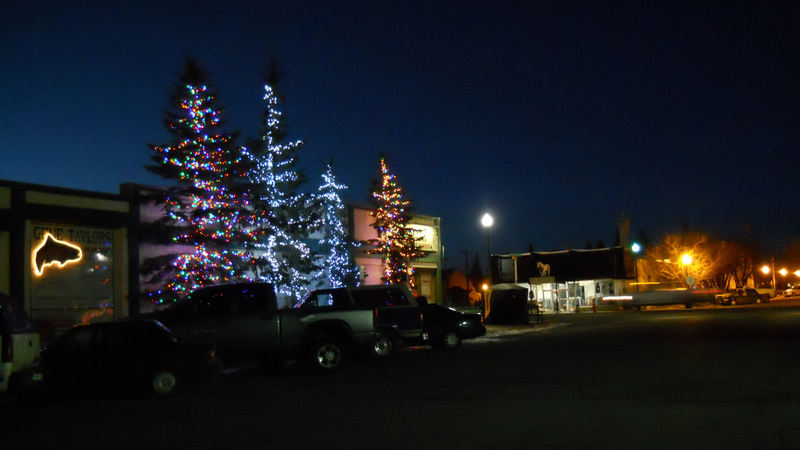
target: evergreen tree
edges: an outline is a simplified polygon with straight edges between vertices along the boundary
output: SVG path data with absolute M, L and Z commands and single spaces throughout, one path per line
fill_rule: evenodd
M 260 139 L 250 140 L 246 151 L 253 165 L 251 176 L 253 184 L 251 193 L 254 209 L 254 231 L 258 242 L 249 249 L 255 260 L 253 267 L 257 278 L 274 284 L 278 293 L 298 299 L 303 297 L 308 290 L 308 275 L 315 271 L 314 255 L 305 241 L 309 233 L 319 224 L 319 203 L 309 195 L 297 192 L 305 180 L 297 165 L 296 153 L 304 143 L 300 140 L 282 143 L 286 137 L 282 113 L 278 108 L 279 98 L 275 88 L 280 79 L 274 63 L 266 77 L 264 100 L 263 126 Z
M 321 220 L 322 239 L 320 240 L 321 256 L 324 260 L 322 271 L 329 287 L 334 288 L 344 286 L 357 286 L 359 279 L 359 269 L 352 258 L 351 251 L 355 245 L 351 238 L 346 233 L 342 219 L 345 209 L 339 193 L 348 187 L 344 185 L 337 184 L 333 172 L 332 163 L 328 163 L 322 176 L 323 181 L 318 190 L 318 196 L 321 200 L 323 209 Z
M 378 238 L 369 242 L 373 248 L 369 249 L 367 253 L 384 255 L 384 275 L 381 279 L 387 284 L 406 284 L 413 288 L 413 268 L 409 263 L 425 254 L 416 247 L 416 240 L 413 234 L 414 230 L 408 226 L 410 216 L 407 209 L 411 202 L 404 199 L 403 191 L 397 182 L 395 175 L 390 173 L 386 161 L 383 156 L 380 160 L 380 180 L 374 182 L 372 195 L 376 208 L 370 213 L 375 220 L 371 225 L 377 230 Z
M 216 97 L 209 85 L 206 74 L 194 60 L 188 60 L 172 93 L 165 123 L 174 140 L 165 145 L 153 145 L 152 164 L 146 168 L 166 179 L 174 181 L 175 185 L 158 195 L 155 200 L 166 214 L 156 225 L 162 227 L 167 243 L 179 245 L 185 252 L 164 255 L 143 265 L 150 275 L 145 283 L 161 285 L 165 290 L 150 293 L 158 303 L 173 298 L 204 285 L 222 283 L 246 279 L 249 259 L 243 249 L 253 237 L 248 231 L 248 162 L 244 160 L 236 141 L 238 134 L 222 131 L 222 111 L 217 105 Z

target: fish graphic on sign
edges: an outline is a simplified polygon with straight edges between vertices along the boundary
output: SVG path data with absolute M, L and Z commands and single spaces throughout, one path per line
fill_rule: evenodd
M 41 242 L 33 251 L 32 256 L 34 273 L 38 276 L 42 275 L 46 267 L 53 266 L 61 268 L 68 264 L 79 262 L 82 258 L 82 249 L 76 245 L 54 238 L 50 233 L 46 233 Z

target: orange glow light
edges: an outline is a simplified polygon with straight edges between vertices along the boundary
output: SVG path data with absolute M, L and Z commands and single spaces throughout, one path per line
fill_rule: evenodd
M 46 232 L 42 240 L 36 248 L 34 248 L 31 254 L 31 260 L 33 271 L 36 276 L 42 276 L 45 268 L 54 265 L 59 268 L 62 268 L 67 265 L 78 262 L 82 259 L 83 255 L 82 249 L 78 246 L 58 239 L 48 232 Z M 40 251 L 47 245 L 49 240 L 52 240 L 55 244 L 67 247 L 73 249 L 77 252 L 76 256 L 73 254 L 62 259 L 58 259 L 60 255 L 55 256 L 47 255 L 51 260 L 44 260 L 40 267 L 37 263 L 37 258 Z

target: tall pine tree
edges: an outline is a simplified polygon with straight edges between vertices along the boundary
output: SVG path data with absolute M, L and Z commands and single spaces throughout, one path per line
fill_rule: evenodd
M 247 279 L 248 257 L 244 249 L 254 237 L 250 232 L 248 161 L 244 159 L 236 142 L 238 134 L 223 131 L 222 112 L 202 68 L 193 60 L 187 60 L 180 76 L 180 83 L 173 89 L 165 123 L 173 139 L 169 144 L 151 146 L 153 152 L 148 170 L 176 183 L 154 199 L 166 213 L 158 224 L 165 231 L 166 241 L 184 252 L 163 255 L 154 261 L 145 262 L 145 267 L 151 270 L 146 283 L 164 286 L 163 290 L 150 293 L 157 302 L 174 298 L 201 286 Z
M 264 108 L 261 138 L 250 141 L 246 152 L 254 165 L 251 175 L 254 212 L 254 232 L 257 236 L 257 243 L 249 249 L 255 260 L 254 268 L 257 278 L 274 284 L 278 293 L 297 299 L 302 298 L 308 290 L 308 276 L 316 270 L 313 253 L 305 241 L 318 222 L 319 214 L 319 204 L 311 195 L 297 191 L 305 180 L 303 174 L 297 167 L 296 153 L 304 143 L 300 140 L 282 143 L 286 137 L 285 127 L 281 112 L 278 107 L 280 101 L 276 88 L 279 78 L 275 63 L 271 65 L 264 87 Z
M 372 246 L 367 253 L 383 255 L 384 261 L 384 275 L 381 279 L 387 284 L 406 284 L 413 288 L 413 278 L 414 270 L 410 263 L 424 254 L 416 247 L 416 240 L 413 234 L 414 230 L 407 226 L 410 218 L 407 208 L 411 203 L 404 198 L 403 189 L 398 183 L 395 175 L 389 172 L 385 157 L 381 157 L 379 165 L 380 179 L 373 183 L 372 199 L 376 208 L 370 213 L 375 220 L 371 225 L 377 230 L 378 238 L 369 242 Z
M 352 251 L 355 245 L 345 230 L 342 218 L 346 210 L 339 194 L 348 187 L 342 184 L 337 184 L 333 172 L 332 163 L 328 163 L 322 176 L 323 182 L 319 187 L 317 195 L 320 200 L 323 211 L 321 222 L 322 237 L 320 241 L 320 256 L 323 260 L 322 269 L 322 275 L 328 286 L 332 288 L 344 286 L 357 286 L 359 281 L 359 270 L 352 258 Z

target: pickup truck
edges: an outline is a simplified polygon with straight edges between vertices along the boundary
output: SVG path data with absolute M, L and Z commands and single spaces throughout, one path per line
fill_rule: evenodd
M 763 294 L 752 288 L 737 288 L 737 289 L 721 294 L 716 295 L 715 298 L 716 303 L 722 305 L 733 305 L 751 303 L 768 303 L 770 300 L 769 294 Z
M 316 290 L 310 293 L 307 298 L 295 305 L 295 309 L 304 310 L 309 303 L 316 304 L 334 299 L 339 304 L 345 305 L 349 308 L 369 309 L 374 312 L 374 327 L 377 334 L 376 339 L 369 348 L 372 355 L 379 358 L 384 358 L 390 356 L 396 347 L 402 345 L 419 345 L 429 343 L 429 339 L 423 323 L 423 309 L 407 287 L 395 285 L 373 285 L 371 286 L 349 287 Z
M 142 315 L 162 322 L 181 338 L 187 340 L 212 340 L 216 343 L 217 355 L 224 365 L 246 362 L 271 363 L 285 359 L 295 358 L 325 372 L 334 371 L 342 365 L 350 349 L 358 347 L 368 348 L 376 343 L 377 335 L 374 322 L 377 316 L 373 308 L 363 308 L 335 295 L 326 297 L 318 296 L 315 301 L 306 301 L 302 308 L 278 309 L 273 285 L 266 283 L 242 283 L 204 287 L 194 291 L 165 310 Z

